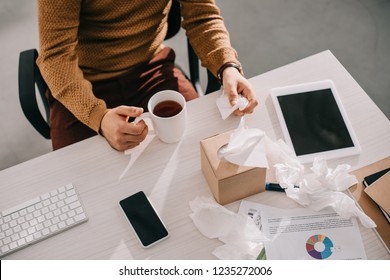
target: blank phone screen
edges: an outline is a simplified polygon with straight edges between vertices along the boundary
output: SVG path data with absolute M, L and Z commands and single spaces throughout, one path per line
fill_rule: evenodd
M 163 238 L 168 236 L 168 233 L 164 225 L 157 214 L 144 193 L 141 191 L 137 193 L 121 201 L 120 200 L 120 205 L 142 244 L 145 248 L 149 246 Z

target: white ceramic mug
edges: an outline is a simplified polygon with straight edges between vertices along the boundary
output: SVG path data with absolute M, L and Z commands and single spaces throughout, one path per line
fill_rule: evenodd
M 184 97 L 178 92 L 173 90 L 165 90 L 159 92 L 152 96 L 148 103 L 148 112 L 144 113 L 140 116 L 136 118 L 135 123 L 142 119 L 149 118 L 151 119 L 154 129 L 156 133 L 160 140 L 166 143 L 174 143 L 180 141 L 184 134 L 186 126 L 187 118 L 186 102 Z M 177 103 L 181 106 L 181 110 L 177 114 L 170 116 L 157 116 L 155 110 L 158 104 L 161 108 L 161 103 L 165 101 L 173 101 Z M 160 109 L 163 111 L 165 109 Z

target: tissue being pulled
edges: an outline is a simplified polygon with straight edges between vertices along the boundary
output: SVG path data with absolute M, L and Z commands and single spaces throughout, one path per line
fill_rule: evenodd
M 200 197 L 196 197 L 194 200 L 190 201 L 190 207 L 193 213 L 190 216 L 196 226 L 202 234 L 209 238 L 217 238 L 226 244 L 217 248 L 213 252 L 214 255 L 220 259 L 256 259 L 263 247 L 263 243 L 261 242 L 268 240 L 256 226 L 253 220 L 248 216 L 246 216 L 230 211 L 216 202 L 212 198 Z
M 228 144 L 220 149 L 218 153 L 219 158 L 241 166 L 258 167 L 268 168 L 268 164 L 263 147 L 264 146 L 262 142 L 264 135 L 265 135 L 263 131 L 259 129 L 250 129 L 245 127 L 245 116 L 242 116 L 238 128 L 234 131 L 230 137 Z

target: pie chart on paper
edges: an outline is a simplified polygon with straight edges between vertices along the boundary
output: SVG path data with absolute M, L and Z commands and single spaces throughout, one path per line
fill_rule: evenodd
M 321 234 L 310 236 L 306 242 L 306 249 L 308 254 L 312 257 L 316 259 L 325 259 L 329 258 L 332 254 L 332 248 L 334 247 L 333 243 L 330 238 L 326 236 Z

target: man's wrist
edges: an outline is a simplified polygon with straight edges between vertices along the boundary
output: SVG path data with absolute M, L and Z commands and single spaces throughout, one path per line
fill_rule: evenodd
M 239 73 L 243 75 L 243 71 L 241 65 L 233 62 L 228 62 L 224 64 L 219 68 L 219 69 L 217 73 L 217 77 L 221 86 L 223 83 L 223 74 L 224 70 L 225 70 L 230 67 L 237 69 L 239 72 Z

